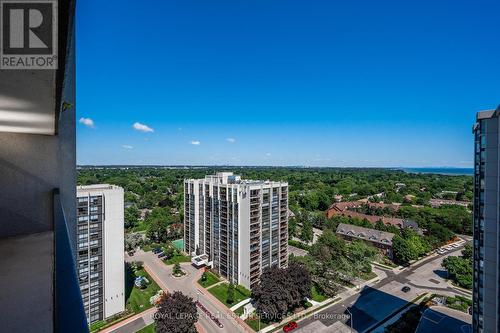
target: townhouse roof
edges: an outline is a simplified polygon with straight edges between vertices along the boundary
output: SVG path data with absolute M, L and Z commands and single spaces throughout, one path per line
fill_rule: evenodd
M 336 233 L 339 234 L 376 243 L 392 246 L 392 241 L 394 234 L 392 233 L 381 231 L 374 229 L 366 228 L 358 226 L 340 223 L 337 228 Z

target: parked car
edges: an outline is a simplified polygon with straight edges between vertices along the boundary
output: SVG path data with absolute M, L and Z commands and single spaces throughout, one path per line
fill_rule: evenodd
M 160 252 L 159 254 L 158 252 L 158 258 L 162 258 L 166 256 L 164 252 Z
M 401 290 L 406 293 L 410 291 L 412 289 L 410 287 L 406 286 L 404 286 Z
M 451 246 L 445 246 L 445 250 L 446 249 L 449 251 L 451 251 L 455 249 Z
M 155 248 L 151 251 L 155 254 L 159 254 L 158 253 L 162 252 L 161 248 Z
M 283 331 L 286 332 L 290 332 L 298 327 L 298 325 L 295 321 L 291 321 L 293 322 L 290 322 L 283 327 Z
M 128 251 L 128 255 L 131 256 L 135 255 L 134 254 L 134 251 Z
M 460 244 L 454 243 L 456 244 L 452 244 L 451 246 L 456 249 L 457 248 L 461 247 L 460 246 Z

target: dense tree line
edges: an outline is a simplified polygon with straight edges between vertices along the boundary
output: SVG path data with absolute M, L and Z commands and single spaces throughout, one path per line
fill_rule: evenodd
M 354 241 L 350 242 L 338 237 L 331 229 L 326 229 L 315 244 L 310 247 L 309 254 L 304 257 L 292 257 L 290 261 L 304 264 L 311 274 L 313 282 L 317 285 L 321 292 L 328 296 L 334 296 L 345 285 L 357 278 L 364 273 L 369 273 L 372 271 L 371 264 L 377 254 L 377 250 L 372 246 L 362 241 Z
M 78 169 L 78 184 L 83 185 L 98 183 L 108 183 L 118 185 L 125 189 L 125 227 L 129 230 L 144 230 L 153 241 L 162 242 L 182 236 L 183 208 L 183 183 L 185 178 L 202 178 L 206 175 L 222 171 L 231 171 L 248 179 L 268 179 L 276 181 L 285 181 L 289 183 L 289 206 L 296 216 L 289 221 L 289 236 L 296 236 L 307 242 L 312 241 L 313 235 L 312 228 L 336 230 L 337 223 L 350 223 L 372 228 L 368 221 L 342 218 L 326 219 L 324 212 L 335 200 L 335 195 L 342 195 L 344 200 L 353 200 L 384 192 L 384 202 L 404 202 L 398 211 L 388 209 L 365 211 L 370 214 L 412 219 L 418 222 L 420 227 L 428 231 L 425 236 L 428 244 L 432 247 L 438 246 L 452 237 L 453 233 L 471 234 L 472 219 L 470 211 L 461 206 L 423 207 L 413 207 L 412 204 L 422 204 L 427 205 L 430 198 L 442 195 L 442 191 L 455 191 L 458 199 L 470 199 L 472 195 L 472 176 L 452 176 L 425 174 L 411 174 L 396 170 L 380 169 L 303 168 L 253 167 L 206 167 L 172 168 L 152 167 L 92 168 L 88 167 Z M 395 233 L 399 231 L 393 227 L 379 226 L 375 228 Z M 404 197 L 408 194 L 415 195 L 413 202 L 405 202 Z M 140 220 L 141 210 L 148 209 L 144 222 Z M 380 200 L 373 196 L 372 200 Z
M 343 195 L 347 201 L 384 192 L 386 195 L 385 202 L 403 202 L 405 195 L 410 194 L 415 195 L 415 203 L 425 204 L 430 198 L 440 195 L 442 191 L 454 191 L 459 193 L 462 199 L 472 199 L 472 176 L 454 176 L 427 174 L 412 174 L 397 170 L 382 169 L 342 168 L 297 168 L 275 167 L 224 167 L 174 168 L 134 167 L 112 168 L 88 168 L 78 169 L 78 184 L 110 183 L 121 186 L 126 190 L 126 201 L 136 203 L 138 208 L 153 208 L 165 200 L 166 205 L 182 208 L 182 197 L 183 179 L 188 178 L 202 178 L 206 175 L 221 171 L 231 171 L 249 179 L 257 179 L 281 181 L 288 181 L 290 188 L 289 195 L 291 208 L 295 211 L 301 209 L 309 211 L 324 211 L 330 206 L 335 195 Z M 396 183 L 405 183 L 404 187 L 396 189 Z

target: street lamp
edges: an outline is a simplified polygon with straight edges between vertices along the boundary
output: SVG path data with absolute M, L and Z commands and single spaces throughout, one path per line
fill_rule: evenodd
M 350 316 L 350 327 L 351 333 L 353 332 L 353 317 L 351 311 L 344 305 L 342 305 L 343 309 L 344 307 L 349 314 Z

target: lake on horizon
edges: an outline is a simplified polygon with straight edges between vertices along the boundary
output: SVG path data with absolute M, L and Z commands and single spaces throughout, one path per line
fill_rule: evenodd
M 402 168 L 400 169 L 408 173 L 425 173 L 432 174 L 453 175 L 468 175 L 472 176 L 474 173 L 474 169 L 472 168 Z

